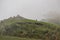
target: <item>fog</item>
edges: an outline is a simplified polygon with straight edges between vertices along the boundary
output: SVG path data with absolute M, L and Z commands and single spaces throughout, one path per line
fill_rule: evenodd
M 55 11 L 53 12 L 57 12 L 60 13 L 60 0 L 0 0 L 0 20 L 8 18 L 12 16 L 15 16 L 19 14 L 20 15 L 26 18 L 33 19 L 38 19 L 39 20 L 45 18 L 44 14 L 45 15 L 47 15 L 47 13 Z

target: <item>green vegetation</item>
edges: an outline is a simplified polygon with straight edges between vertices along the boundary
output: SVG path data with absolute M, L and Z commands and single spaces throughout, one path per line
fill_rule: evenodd
M 10 40 L 20 40 L 21 39 L 21 40 L 35 40 L 35 39 L 41 39 L 41 40 L 60 40 L 60 26 L 56 25 L 56 24 L 47 23 L 47 22 L 41 22 L 42 21 L 30 20 L 30 19 L 25 19 L 25 18 L 18 16 L 17 17 L 12 17 L 13 18 L 6 19 L 0 22 L 0 35 L 3 36 L 2 39 L 3 40 L 5 39 L 8 40 L 9 38 Z M 9 36 L 14 36 L 14 37 L 9 37 Z M 17 38 L 14 38 L 17 37 Z M 0 38 L 1 39 L 1 37 Z M 6 36 L 6 37 L 5 37 Z M 8 37 L 7 36 L 8 36 Z M 29 39 L 28 39 L 29 38 Z
M 4 36 L 0 36 L 0 40 L 41 40 L 39 39 L 35 39 L 31 38 L 33 39 L 28 38 L 24 38 L 16 37 Z

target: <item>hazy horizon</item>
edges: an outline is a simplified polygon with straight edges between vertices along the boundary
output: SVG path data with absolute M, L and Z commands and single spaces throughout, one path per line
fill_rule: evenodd
M 26 18 L 32 19 L 36 19 L 40 20 L 40 19 L 44 18 L 44 15 L 50 12 L 56 12 L 60 13 L 60 0 L 0 0 L 0 20 L 8 18 L 12 16 L 15 16 L 19 14 L 20 15 Z

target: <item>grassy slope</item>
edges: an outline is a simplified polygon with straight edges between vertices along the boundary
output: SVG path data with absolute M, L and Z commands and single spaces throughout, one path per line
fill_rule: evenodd
M 28 36 L 29 37 L 30 35 L 32 35 L 33 32 L 36 32 L 33 34 L 33 37 L 35 37 L 35 38 L 38 37 L 39 34 L 42 38 L 47 36 L 45 36 L 45 34 L 48 34 L 49 31 L 50 34 L 52 34 L 51 37 L 52 35 L 55 34 L 54 32 L 57 31 L 56 29 L 58 29 L 59 28 L 60 29 L 60 27 L 58 25 L 52 24 L 51 23 L 41 22 L 40 21 L 36 21 L 36 20 L 25 19 L 25 20 L 18 20 L 18 19 L 8 19 L 1 22 L 1 24 L 0 25 L 1 27 L 6 27 L 6 24 L 8 26 L 8 29 L 10 27 L 10 30 L 6 32 L 9 32 L 10 30 L 13 30 L 13 34 L 14 34 L 14 32 L 17 33 L 19 35 L 19 34 L 22 34 L 20 33 L 20 27 L 24 29 L 21 29 L 22 32 L 25 33 L 29 34 L 29 36 Z M 9 36 L 2 36 L 2 37 L 0 37 L 0 40 L 38 40 L 39 39 L 19 38 L 19 37 L 9 37 Z M 21 25 L 21 24 L 17 24 L 18 21 L 19 23 L 26 23 L 27 22 L 30 22 L 26 24 L 23 24 Z M 16 28 L 19 27 L 18 31 L 17 29 L 15 29 L 15 25 L 18 26 Z M 37 24 L 34 23 L 41 23 L 37 25 Z M 29 23 L 31 23 L 30 25 Z M 9 25 L 11 25 L 9 26 Z M 11 28 L 13 28 L 11 29 Z M 26 30 L 28 30 L 26 31 Z M 28 33 L 28 32 L 30 32 Z M 2 26 L 1 25 L 2 25 Z M 48 32 L 47 31 L 48 31 Z M 60 31 L 59 31 L 60 32 Z M 11 33 L 11 32 L 10 32 Z M 53 33 L 53 34 L 52 33 Z
M 17 37 L 5 36 L 0 36 L 0 40 L 41 40 L 39 39 L 35 39 L 31 38 L 33 39 L 27 38 L 23 38 Z

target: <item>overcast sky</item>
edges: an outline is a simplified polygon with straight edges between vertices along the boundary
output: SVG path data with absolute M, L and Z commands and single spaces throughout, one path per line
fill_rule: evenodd
M 40 19 L 44 18 L 44 15 L 49 12 L 53 11 L 60 12 L 60 0 L 0 0 L 0 20 L 3 19 L 9 18 L 11 16 L 15 16 L 19 14 L 20 15 L 26 18 L 32 19 L 36 19 L 40 20 Z

